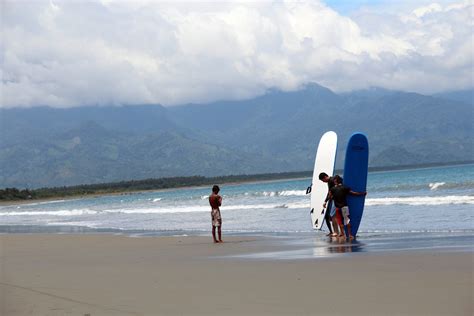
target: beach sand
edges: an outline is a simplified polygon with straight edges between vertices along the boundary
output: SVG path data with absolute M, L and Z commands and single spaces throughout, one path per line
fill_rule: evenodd
M 108 234 L 63 235 L 58 234 L 2 234 L 0 238 L 0 315 L 228 315 L 469 315 L 473 315 L 473 252 L 399 251 L 373 253 L 339 254 L 301 259 L 288 257 L 284 260 L 271 256 L 259 257 L 252 254 L 291 252 L 293 247 L 308 248 L 311 244 L 296 246 L 284 238 L 239 236 L 227 237 L 223 244 L 213 244 L 210 237 L 148 237 L 138 238 Z

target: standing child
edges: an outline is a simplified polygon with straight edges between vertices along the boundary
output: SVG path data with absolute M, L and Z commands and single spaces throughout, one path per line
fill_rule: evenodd
M 335 177 L 335 186 L 332 187 L 329 192 L 329 197 L 333 202 L 336 208 L 336 217 L 340 230 L 339 237 L 344 237 L 344 225 L 347 226 L 348 231 L 350 240 L 354 239 L 351 232 L 350 215 L 348 206 L 347 201 L 347 195 L 351 194 L 352 195 L 362 196 L 367 194 L 367 192 L 356 192 L 352 191 L 349 187 L 343 186 L 341 177 Z M 326 207 L 326 201 L 323 206 Z
M 219 186 L 215 185 L 214 185 L 212 189 L 212 193 L 209 197 L 209 203 L 211 207 L 212 229 L 212 235 L 213 237 L 214 243 L 223 242 L 221 236 L 221 232 L 222 220 L 219 206 L 220 207 L 222 203 L 222 197 L 218 194 L 220 190 Z M 218 240 L 216 237 L 216 228 L 217 226 L 218 234 Z

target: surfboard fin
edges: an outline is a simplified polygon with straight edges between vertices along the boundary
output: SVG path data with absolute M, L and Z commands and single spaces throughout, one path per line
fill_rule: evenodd
M 321 214 L 321 215 L 324 214 L 325 209 L 322 209 Z
M 312 185 L 308 187 L 306 191 L 306 194 L 310 194 L 312 189 Z
M 311 215 L 314 211 L 314 209 L 315 208 L 311 209 L 310 213 Z

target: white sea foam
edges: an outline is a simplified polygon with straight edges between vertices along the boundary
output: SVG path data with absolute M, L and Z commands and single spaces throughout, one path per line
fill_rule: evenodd
M 5 216 L 52 216 L 73 217 L 85 215 L 120 214 L 155 214 L 178 213 L 195 213 L 200 212 L 205 213 L 210 212 L 210 207 L 206 205 L 183 205 L 161 206 L 158 203 L 156 207 L 127 208 L 107 209 L 103 210 L 77 209 L 50 211 L 46 210 L 22 211 L 14 211 L 0 212 L 0 217 Z M 474 204 L 474 196 L 456 196 L 426 196 L 404 197 L 376 198 L 370 198 L 366 199 L 365 205 L 369 207 L 374 206 L 406 205 L 418 206 L 427 205 L 444 205 L 465 204 L 470 205 Z M 243 204 L 225 205 L 220 209 L 224 212 L 229 211 L 260 210 L 266 210 L 289 209 L 309 209 L 310 206 L 309 201 L 301 200 L 303 201 L 288 203 L 275 203 Z
M 436 183 L 431 183 L 429 184 L 430 190 L 435 190 L 440 187 L 446 184 L 444 183 L 446 182 L 434 182 Z
M 267 192 L 265 191 L 261 193 L 261 195 L 269 197 L 280 196 L 305 196 L 306 194 L 306 190 L 285 190 L 283 191 L 276 191 L 278 192 L 273 191 Z
M 157 198 L 153 199 L 153 202 L 157 202 L 162 200 L 162 198 Z
M 375 206 L 402 205 L 411 205 L 415 206 L 420 205 L 437 205 L 460 204 L 474 204 L 474 196 L 416 196 L 414 197 L 400 197 L 384 198 L 366 199 L 365 205 L 370 206 Z
M 36 211 L 16 212 L 18 211 L 12 212 L 0 212 L 0 216 L 43 216 L 47 215 L 52 216 L 74 216 L 89 215 L 93 215 L 98 213 L 98 211 L 95 211 L 87 209 L 74 209 L 70 210 L 48 211 Z
M 57 200 L 45 201 L 35 203 L 25 204 L 26 205 L 41 205 L 50 204 L 66 202 L 67 200 L 62 199 L 61 200 Z M 69 201 L 74 201 L 78 199 L 70 199 L 72 200 L 68 200 Z
M 423 196 L 417 196 L 413 197 L 403 197 L 381 198 L 370 198 L 366 199 L 365 204 L 367 206 L 379 206 L 402 205 L 420 206 L 425 205 L 442 205 L 465 204 L 474 204 L 474 196 L 429 196 L 431 197 Z M 309 202 L 298 202 L 296 203 L 290 203 L 286 204 L 287 208 L 294 209 L 309 208 Z
M 305 196 L 306 194 L 306 190 L 289 190 L 285 191 L 282 191 L 278 192 L 278 195 L 281 196 Z
M 257 209 L 271 209 L 278 208 L 284 206 L 281 204 L 258 204 L 254 205 L 231 205 L 223 208 L 223 210 L 238 210 Z
M 308 200 L 307 202 L 302 202 L 290 203 L 286 204 L 287 208 L 292 209 L 298 209 L 305 208 L 309 209 L 310 208 L 310 204 Z
M 112 209 L 104 210 L 101 212 L 108 213 L 139 214 L 154 214 L 177 213 L 189 213 L 206 212 L 210 212 L 210 206 L 177 206 L 175 207 L 162 207 L 148 208 L 126 209 Z M 285 208 L 289 208 L 289 206 L 285 204 L 258 204 L 254 205 L 232 205 L 221 207 L 221 212 L 230 211 L 244 210 L 255 209 L 270 209 Z
M 210 206 L 176 206 L 174 207 L 164 207 L 142 208 L 129 208 L 107 209 L 99 211 L 95 211 L 87 209 L 78 209 L 54 211 L 34 211 L 20 212 L 16 211 L 12 212 L 0 212 L 0 216 L 78 216 L 85 215 L 108 214 L 155 214 L 178 213 L 210 212 Z M 258 204 L 254 205 L 231 205 L 223 207 L 221 211 L 231 211 L 255 209 L 266 209 L 289 208 L 290 206 L 283 204 Z
M 96 228 L 100 225 L 98 223 L 94 222 L 88 222 L 80 221 L 72 222 L 74 221 L 70 221 L 66 222 L 49 222 L 45 224 L 48 226 L 79 226 L 92 228 Z
M 59 203 L 66 202 L 70 202 L 78 200 L 76 199 L 70 199 L 66 200 L 62 199 L 63 200 L 55 200 L 38 202 L 26 203 L 17 206 L 17 208 L 21 208 L 27 206 L 32 206 L 43 205 Z M 10 207 L 12 207 L 7 205 L 7 206 L 2 207 L 0 208 Z

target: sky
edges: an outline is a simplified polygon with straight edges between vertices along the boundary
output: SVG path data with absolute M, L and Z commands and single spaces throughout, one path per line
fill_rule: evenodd
M 145 0 L 133 1 L 114 0 L 80 1 L 47 0 L 43 1 L 1 0 L 1 73 L 0 108 L 43 106 L 58 106 L 160 104 L 167 106 L 189 103 L 204 103 L 220 100 L 248 99 L 264 93 L 269 89 L 296 90 L 309 83 L 317 83 L 338 92 L 342 92 L 377 87 L 428 94 L 473 88 L 474 22 L 474 5 L 472 0 L 445 1 L 332 0 L 272 1 L 185 1 L 166 2 Z

